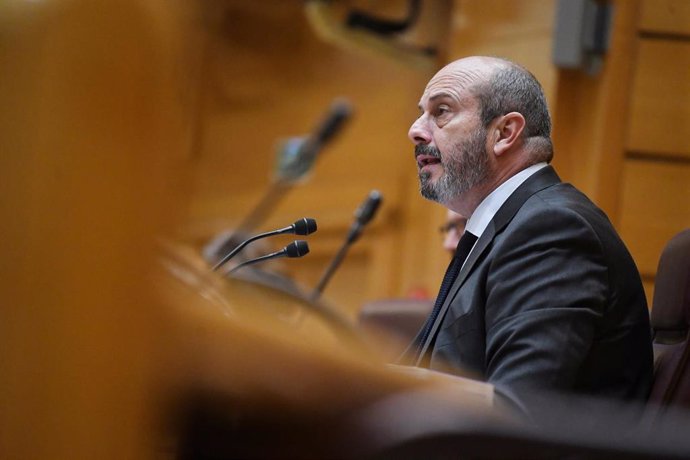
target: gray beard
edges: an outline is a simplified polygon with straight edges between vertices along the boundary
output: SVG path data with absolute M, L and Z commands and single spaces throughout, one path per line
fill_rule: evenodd
M 430 173 L 419 173 L 421 195 L 425 198 L 445 205 L 487 179 L 489 172 L 489 163 L 485 145 L 486 137 L 486 130 L 479 129 L 467 139 L 454 145 L 452 149 L 446 157 L 440 164 L 443 168 L 443 172 L 436 182 L 432 182 Z M 415 150 L 415 154 L 421 153 L 433 155 L 437 158 L 441 159 L 440 151 L 434 147 L 419 145 Z

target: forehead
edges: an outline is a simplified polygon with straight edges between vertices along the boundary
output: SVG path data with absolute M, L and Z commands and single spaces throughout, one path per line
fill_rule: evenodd
M 420 101 L 420 107 L 439 99 L 448 98 L 460 103 L 469 104 L 475 102 L 475 98 L 471 91 L 472 87 L 482 80 L 483 73 L 476 69 L 456 65 L 452 66 L 449 65 L 440 70 L 429 82 L 426 87 Z

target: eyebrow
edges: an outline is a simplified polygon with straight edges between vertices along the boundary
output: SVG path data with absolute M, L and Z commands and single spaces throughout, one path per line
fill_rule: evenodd
M 430 96 L 429 100 L 430 102 L 441 98 L 448 97 L 452 97 L 454 96 L 450 93 L 443 91 Z
M 443 91 L 438 93 L 437 93 L 429 97 L 428 102 L 433 102 L 436 100 L 444 98 L 453 98 L 453 95 L 447 92 Z M 420 102 L 418 105 L 419 110 L 423 112 L 424 111 Z

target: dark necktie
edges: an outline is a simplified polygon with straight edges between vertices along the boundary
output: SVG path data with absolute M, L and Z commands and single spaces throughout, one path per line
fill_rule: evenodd
M 423 327 L 419 342 L 417 344 L 417 351 L 416 355 L 418 359 L 424 344 L 427 340 L 432 327 L 438 316 L 440 310 L 451 287 L 476 241 L 478 237 L 467 231 L 465 231 L 459 242 L 454 255 L 446 271 L 438 294 L 433 308 Z

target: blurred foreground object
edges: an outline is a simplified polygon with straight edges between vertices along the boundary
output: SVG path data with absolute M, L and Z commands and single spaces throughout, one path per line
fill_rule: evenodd
M 162 311 L 152 287 L 150 274 L 155 265 L 155 237 L 174 227 L 173 180 L 189 153 L 194 72 L 195 15 L 183 1 L 75 0 L 30 2 L 11 0 L 0 2 L 0 166 L 2 258 L 0 332 L 0 407 L 0 457 L 5 459 L 150 458 L 154 450 L 152 430 L 155 413 L 153 406 L 154 382 L 158 370 Z

